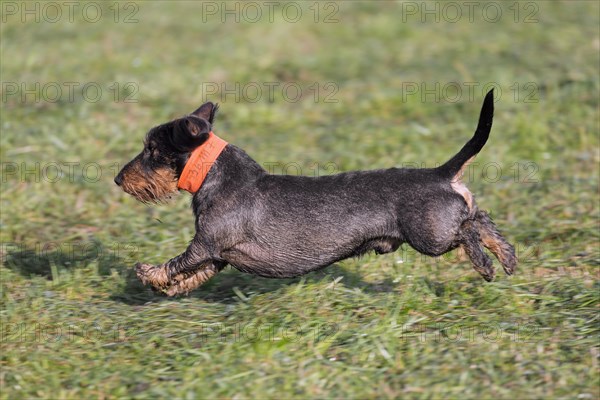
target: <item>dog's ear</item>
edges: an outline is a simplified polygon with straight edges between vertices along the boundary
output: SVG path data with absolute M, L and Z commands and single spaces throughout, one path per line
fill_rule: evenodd
M 196 116 L 188 116 L 183 118 L 184 123 L 188 133 L 195 137 L 201 136 L 210 132 L 212 127 L 210 123 L 207 122 L 207 120 L 195 117 Z
M 176 149 L 183 152 L 190 152 L 202 144 L 208 139 L 211 126 L 206 120 L 191 115 L 186 117 L 181 118 L 174 123 L 173 130 L 173 134 L 171 137 L 172 142 Z
M 211 124 L 212 124 L 217 111 L 219 107 L 218 105 L 211 102 L 207 102 L 202 105 L 196 110 L 192 114 L 190 114 L 206 120 Z

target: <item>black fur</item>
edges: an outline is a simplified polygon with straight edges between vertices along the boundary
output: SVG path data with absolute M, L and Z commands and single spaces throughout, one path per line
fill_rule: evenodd
M 481 150 L 488 140 L 492 125 L 494 109 L 493 89 L 488 92 L 485 98 L 481 111 L 479 121 L 474 135 L 470 141 L 466 143 L 464 147 L 453 157 L 446 163 L 439 168 L 439 173 L 443 176 L 449 178 L 455 176 L 466 162 Z
M 462 245 L 480 273 L 488 280 L 494 276 L 491 264 L 481 247 L 478 229 L 488 229 L 476 221 L 478 213 L 477 206 L 469 203 L 453 186 L 452 180 L 466 162 L 479 152 L 488 139 L 493 117 L 493 93 L 489 92 L 485 99 L 475 136 L 443 166 L 432 169 L 391 169 L 348 172 L 330 176 L 314 177 L 278 175 L 269 174 L 240 148 L 229 143 L 215 162 L 198 192 L 193 195 L 192 205 L 196 220 L 196 234 L 185 253 L 160 266 L 138 265 L 138 276 L 157 287 L 169 287 L 210 266 L 210 271 L 217 271 L 229 264 L 241 271 L 272 278 L 294 277 L 329 265 L 337 261 L 372 251 L 381 254 L 395 251 L 403 243 L 407 243 L 421 253 L 432 256 L 438 256 Z M 187 159 L 191 150 L 203 142 L 211 129 L 217 106 L 208 102 L 191 115 L 153 129 L 146 143 L 160 142 L 159 151 L 175 155 L 175 159 Z M 502 242 L 504 251 L 511 253 L 514 260 L 514 249 L 502 238 L 489 219 L 488 237 Z M 173 165 L 175 175 L 179 176 L 183 167 L 179 161 Z M 148 278 L 157 271 L 164 271 L 162 278 Z

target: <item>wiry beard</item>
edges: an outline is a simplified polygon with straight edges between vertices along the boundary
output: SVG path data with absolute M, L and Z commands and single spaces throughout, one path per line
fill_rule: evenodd
M 174 195 L 178 193 L 177 182 L 177 178 L 175 174 L 172 170 L 167 168 L 154 170 L 153 172 L 147 173 L 141 169 L 139 165 L 134 164 L 124 177 L 122 187 L 125 192 L 131 195 L 139 201 L 146 204 L 163 204 L 172 199 Z

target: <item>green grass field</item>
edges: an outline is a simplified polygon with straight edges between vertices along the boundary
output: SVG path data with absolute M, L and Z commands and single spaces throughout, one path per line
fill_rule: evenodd
M 1 223 L 0 399 L 164 398 L 323 398 L 600 399 L 599 169 L 600 9 L 596 1 L 476 2 L 471 18 L 464 3 L 437 3 L 407 2 L 300 2 L 250 3 L 137 1 L 100 3 L 75 2 L 71 17 L 63 3 L 1 2 Z M 499 272 L 494 283 L 485 283 L 458 251 L 437 259 L 422 256 L 405 246 L 393 254 L 348 260 L 298 279 L 270 280 L 247 275 L 229 268 L 187 297 L 165 298 L 140 285 L 131 270 L 136 261 L 161 263 L 183 251 L 194 233 L 188 194 L 181 194 L 169 205 L 147 207 L 124 194 L 112 183 L 117 169 L 141 150 L 142 137 L 150 127 L 189 112 L 206 99 L 222 103 L 215 132 L 277 173 L 327 174 L 332 172 L 409 165 L 435 166 L 452 156 L 471 137 L 486 88 L 497 87 L 496 115 L 491 137 L 470 172 L 469 185 L 481 208 L 489 210 L 506 237 L 517 246 L 520 263 L 514 278 Z

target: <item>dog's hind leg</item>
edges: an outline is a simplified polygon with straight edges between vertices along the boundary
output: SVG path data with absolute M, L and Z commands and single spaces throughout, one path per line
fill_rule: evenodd
M 514 247 L 509 243 L 506 240 L 497 229 L 494 223 L 486 212 L 478 210 L 475 216 L 474 224 L 481 238 L 483 245 L 493 253 L 502 265 L 504 270 L 507 275 L 511 275 L 514 273 L 517 263 L 517 259 Z
M 467 219 L 461 226 L 459 237 L 459 240 L 463 248 L 470 259 L 475 270 L 488 282 L 494 280 L 495 272 L 492 261 L 488 255 L 484 251 L 481 245 L 481 237 L 473 221 Z

